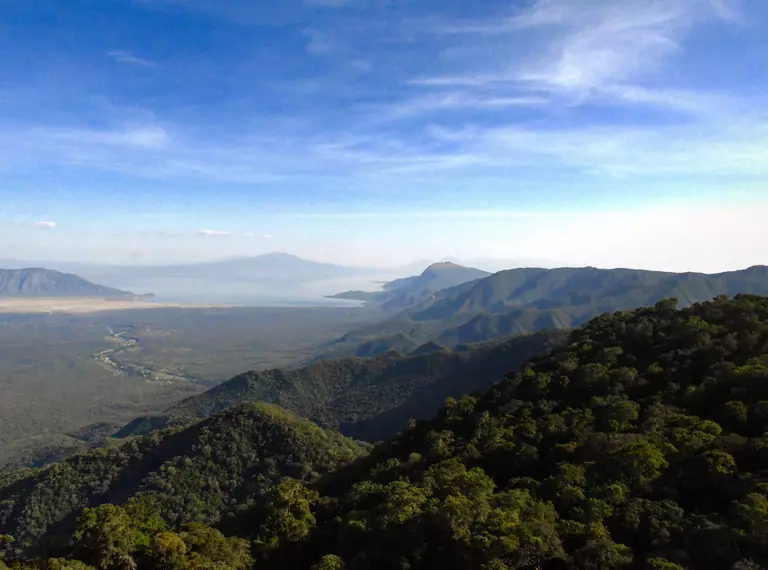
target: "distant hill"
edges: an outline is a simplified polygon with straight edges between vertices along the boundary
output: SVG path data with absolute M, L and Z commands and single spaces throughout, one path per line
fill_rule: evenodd
M 75 456 L 43 470 L 15 476 L 15 481 L 0 481 L 0 534 L 11 534 L 21 544 L 34 542 L 42 536 L 71 531 L 75 518 L 83 509 L 109 502 L 123 503 L 141 493 L 151 493 L 157 501 L 164 519 L 176 525 L 192 521 L 216 521 L 236 503 L 245 504 L 260 496 L 281 478 L 287 476 L 309 483 L 321 475 L 363 454 L 368 447 L 335 433 L 327 432 L 283 409 L 266 404 L 247 404 L 232 409 L 186 429 L 167 431 L 136 439 L 125 444 Z
M 430 265 L 419 275 L 395 280 L 385 284 L 382 289 L 389 292 L 395 291 L 416 290 L 427 288 L 436 291 L 466 282 L 482 278 L 490 275 L 488 272 L 469 267 L 465 267 L 451 262 L 441 262 Z
M 392 339 L 414 348 L 429 341 L 445 346 L 454 346 L 461 343 L 478 342 L 510 334 L 525 334 L 549 328 L 566 329 L 580 325 L 599 314 L 650 305 L 667 298 L 676 298 L 682 307 L 711 299 L 718 295 L 753 294 L 768 295 L 768 267 L 756 266 L 744 270 L 715 274 L 656 272 L 630 269 L 564 268 L 553 269 L 523 268 L 500 272 L 481 279 L 436 292 L 423 301 L 385 320 L 348 333 L 325 348 L 332 354 L 359 354 L 362 349 L 369 355 L 390 349 Z
M 0 297 L 21 297 L 25 298 L 44 297 L 120 297 L 133 296 L 132 293 L 95 284 L 75 275 L 39 268 L 27 268 L 10 270 L 0 269 Z
M 375 308 L 390 313 L 396 313 L 419 304 L 427 300 L 436 292 L 458 285 L 487 277 L 491 273 L 470 267 L 466 267 L 450 262 L 440 262 L 428 266 L 420 275 L 398 279 L 382 285 L 382 290 L 377 292 L 349 291 L 335 295 L 331 298 L 346 299 L 364 301 Z
M 147 433 L 156 429 L 196 422 L 222 410 L 245 401 L 263 401 L 280 405 L 316 422 L 322 427 L 337 429 L 348 436 L 372 441 L 393 435 L 411 418 L 426 418 L 434 414 L 447 397 L 457 397 L 470 392 L 487 389 L 508 372 L 517 370 L 529 358 L 546 353 L 564 337 L 565 333 L 547 332 L 450 350 L 435 346 L 414 347 L 417 353 L 406 357 L 392 351 L 373 358 L 351 358 L 323 361 L 295 370 L 273 370 L 243 374 L 200 395 L 189 398 L 158 416 L 137 419 L 118 433 L 119 437 Z

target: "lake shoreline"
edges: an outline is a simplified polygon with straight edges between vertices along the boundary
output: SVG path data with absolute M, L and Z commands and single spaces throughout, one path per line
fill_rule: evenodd
M 0 298 L 0 314 L 87 314 L 101 312 L 158 309 L 225 309 L 248 308 L 303 308 L 316 307 L 339 308 L 357 308 L 358 304 L 325 303 L 321 300 L 316 301 L 302 300 L 265 303 L 193 303 L 135 300 L 92 298 Z

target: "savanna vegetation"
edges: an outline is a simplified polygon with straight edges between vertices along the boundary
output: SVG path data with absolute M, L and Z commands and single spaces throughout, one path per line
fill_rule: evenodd
M 39 465 L 89 447 L 95 441 L 101 441 L 137 416 L 159 413 L 186 398 L 199 393 L 246 370 L 291 366 L 313 355 L 314 347 L 339 335 L 362 319 L 353 309 L 301 307 L 286 308 L 150 309 L 100 312 L 84 315 L 52 314 L 0 314 L 0 469 L 28 465 Z M 146 377 L 122 373 L 97 362 L 93 355 L 116 347 L 109 330 L 124 333 L 138 342 L 136 346 L 112 355 L 113 359 L 122 365 L 157 372 L 160 381 L 148 381 Z

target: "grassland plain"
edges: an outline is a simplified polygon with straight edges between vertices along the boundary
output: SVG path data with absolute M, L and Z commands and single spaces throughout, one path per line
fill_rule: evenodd
M 26 463 L 34 459 L 42 461 L 82 447 L 95 434 L 107 432 L 137 416 L 159 412 L 186 397 L 193 395 L 246 370 L 292 366 L 307 357 L 318 344 L 328 341 L 359 322 L 361 315 L 352 309 L 313 307 L 291 308 L 226 308 L 154 308 L 73 314 L 34 314 L 0 313 L 0 469 Z M 112 364 L 96 357 L 109 350 Z M 115 335 L 134 341 L 120 345 Z

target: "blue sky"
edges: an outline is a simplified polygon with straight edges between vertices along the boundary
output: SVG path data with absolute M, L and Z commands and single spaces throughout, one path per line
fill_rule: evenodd
M 768 3 L 761 0 L 411 0 L 0 0 L 0 258 L 159 263 L 287 251 L 318 260 L 391 267 L 418 258 L 547 258 L 565 263 L 713 271 L 767 262 L 768 170 Z

